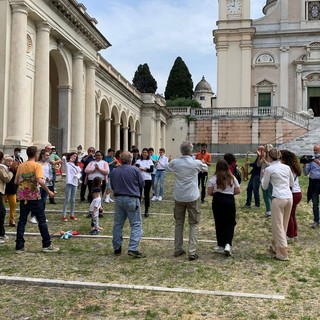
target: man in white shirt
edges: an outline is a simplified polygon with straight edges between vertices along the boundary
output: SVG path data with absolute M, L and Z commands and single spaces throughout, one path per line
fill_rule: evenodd
M 166 170 L 174 173 L 175 177 L 174 195 L 175 203 L 174 211 L 175 225 L 174 256 L 178 257 L 186 253 L 183 248 L 183 234 L 186 211 L 188 211 L 189 229 L 189 244 L 188 248 L 189 260 L 195 260 L 199 257 L 196 253 L 196 246 L 198 238 L 198 226 L 200 219 L 200 212 L 198 208 L 198 199 L 200 195 L 198 187 L 198 172 L 208 172 L 208 166 L 202 161 L 193 159 L 192 154 L 193 146 L 191 142 L 186 141 L 181 144 L 180 149 L 182 155 L 180 158 L 172 160 L 170 163 L 165 166 Z

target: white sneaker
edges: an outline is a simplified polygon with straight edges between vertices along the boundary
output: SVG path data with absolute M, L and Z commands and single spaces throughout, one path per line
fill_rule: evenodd
M 224 250 L 224 254 L 227 256 L 231 256 L 231 246 L 228 244 L 226 244 Z
M 270 217 L 271 215 L 271 211 L 267 211 L 265 214 L 266 217 Z
M 162 201 L 162 196 L 159 196 L 158 199 L 158 201 Z
M 114 200 L 110 198 L 109 201 L 111 203 L 115 202 L 114 201 Z
M 38 223 L 36 218 L 34 217 L 30 217 L 32 218 L 28 221 L 32 224 L 37 224 Z
M 1 239 L 0 240 L 0 244 L 4 244 L 5 242 L 5 240 Z
M 218 246 L 214 248 L 214 252 L 217 253 L 224 253 L 224 247 L 220 246 Z
M 105 198 L 104 202 L 106 203 L 110 203 L 110 199 L 106 198 Z
M 294 237 L 292 238 L 291 238 L 287 236 L 287 243 L 294 243 L 295 239 Z
M 158 199 L 158 197 L 157 196 L 153 196 L 151 200 L 152 201 L 157 201 Z

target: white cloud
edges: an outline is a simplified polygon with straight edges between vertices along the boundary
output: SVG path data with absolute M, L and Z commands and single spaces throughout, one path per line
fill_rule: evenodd
M 148 63 L 152 74 L 157 81 L 159 94 L 164 92 L 169 73 L 177 56 L 181 56 L 188 67 L 193 79 L 194 85 L 198 84 L 203 74 L 215 92 L 216 84 L 216 55 L 211 31 L 216 28 L 217 10 L 218 1 L 208 0 L 98 0 L 82 0 L 88 11 L 89 15 L 94 16 L 98 21 L 98 28 L 113 46 L 102 52 L 103 56 L 120 72 L 131 82 L 134 74 L 139 64 Z M 262 16 L 261 11 L 266 0 L 251 0 L 252 6 L 252 13 L 255 18 Z

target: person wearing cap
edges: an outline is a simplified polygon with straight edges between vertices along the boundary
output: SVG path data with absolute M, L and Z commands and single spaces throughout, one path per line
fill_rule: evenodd
M 6 238 L 5 232 L 4 223 L 6 212 L 3 202 L 3 195 L 5 194 L 6 184 L 7 183 L 11 180 L 13 176 L 13 172 L 10 172 L 9 167 L 12 162 L 13 158 L 8 159 L 8 157 L 7 156 L 5 161 L 4 159 L 4 155 L 0 150 L 0 244 L 4 243 Z
M 99 214 L 102 207 L 101 206 L 101 189 L 98 187 L 94 187 L 92 190 L 92 197 L 93 199 L 90 205 L 89 212 L 90 213 L 92 218 L 91 225 L 92 229 L 90 232 L 91 235 L 98 235 L 99 231 Z
M 50 153 L 50 162 L 52 166 L 52 186 L 49 187 L 49 189 L 53 192 L 55 192 L 55 188 L 56 174 L 56 170 L 59 165 L 61 165 L 62 161 L 58 155 L 56 154 L 56 150 L 55 146 L 49 145 L 48 144 L 45 148 L 46 151 Z M 56 204 L 54 197 L 50 197 L 49 200 L 50 204 Z
M 87 179 L 88 175 L 85 171 L 85 170 L 89 163 L 95 160 L 94 156 L 95 152 L 95 148 L 93 147 L 89 147 L 87 151 L 87 155 L 86 155 L 82 158 L 81 163 L 83 164 L 82 173 L 82 177 L 81 179 L 82 181 L 80 193 L 80 203 L 82 203 L 86 201 L 85 194 L 86 194 L 87 184 Z M 88 198 L 88 201 L 90 204 L 89 200 Z

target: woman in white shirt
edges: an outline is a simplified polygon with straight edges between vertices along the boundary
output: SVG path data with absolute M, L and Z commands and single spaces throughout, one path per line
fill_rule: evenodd
M 301 189 L 299 183 L 299 176 L 301 176 L 302 172 L 299 162 L 295 154 L 287 150 L 281 150 L 281 162 L 289 166 L 292 172 L 294 180 L 294 184 L 291 191 L 292 191 L 293 202 L 292 207 L 290 214 L 288 226 L 287 231 L 287 243 L 291 243 L 297 240 L 298 235 L 296 215 L 296 209 L 298 205 L 302 199 L 302 194 Z
M 79 180 L 81 177 L 81 168 L 77 164 L 77 152 L 73 152 L 68 155 L 68 160 L 65 155 L 62 158 L 63 164 L 65 168 L 66 172 L 66 177 L 65 196 L 63 210 L 63 214 L 62 221 L 67 222 L 68 220 L 66 216 L 67 206 L 70 200 L 71 205 L 70 210 L 70 220 L 77 220 L 74 214 L 75 205 L 75 201 L 77 190 L 79 184 Z
M 228 163 L 224 160 L 218 160 L 215 174 L 209 179 L 207 191 L 209 196 L 213 196 L 212 207 L 215 223 L 217 246 L 214 251 L 218 253 L 223 253 L 227 256 L 231 256 L 232 252 L 232 242 L 234 234 L 234 229 L 236 225 L 236 208 L 234 195 L 240 194 L 240 186 L 237 180 L 229 169 Z
M 85 173 L 87 173 L 87 183 L 89 191 L 88 198 L 88 202 L 91 203 L 92 199 L 92 193 L 93 181 L 95 177 L 100 177 L 102 180 L 101 191 L 102 195 L 104 194 L 106 187 L 106 182 L 108 181 L 109 167 L 108 163 L 104 160 L 103 161 L 103 156 L 102 152 L 98 150 L 98 151 L 95 152 L 95 160 L 90 162 L 87 166 L 85 170 Z
M 144 180 L 144 193 L 145 213 L 145 217 L 149 217 L 149 212 L 148 212 L 150 205 L 150 192 L 152 184 L 152 178 L 151 173 L 153 172 L 154 166 L 153 161 L 150 159 L 149 150 L 148 148 L 143 148 L 142 151 L 140 159 L 139 159 L 135 162 L 135 166 L 139 168 L 141 172 L 142 176 Z
M 294 183 L 294 179 L 290 167 L 280 162 L 281 152 L 274 148 L 269 151 L 268 159 L 270 165 L 265 169 L 261 183 L 264 190 L 268 189 L 269 182 L 273 185 L 271 208 L 272 238 L 272 244 L 270 248 L 271 253 L 279 260 L 288 260 L 288 251 L 286 234 L 291 210 L 293 201 L 292 200 L 292 193 L 290 187 L 293 187 Z

